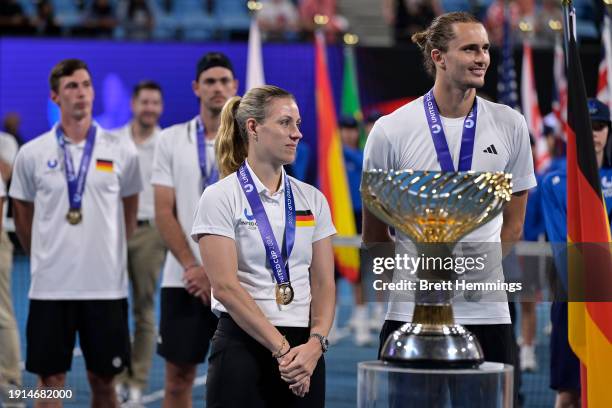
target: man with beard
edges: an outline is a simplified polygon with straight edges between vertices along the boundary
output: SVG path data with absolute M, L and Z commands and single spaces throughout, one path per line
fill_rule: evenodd
M 512 174 L 513 193 L 503 212 L 462 239 L 461 243 L 478 243 L 480 247 L 491 248 L 486 269 L 488 279 L 504 281 L 501 263 L 493 261 L 501 258 L 501 246 L 508 252 L 514 242 L 519 240 L 522 233 L 528 190 L 536 185 L 528 131 L 524 116 L 507 106 L 493 103 L 476 96 L 476 90 L 484 85 L 485 75 L 490 62 L 488 34 L 482 24 L 472 15 L 462 12 L 452 12 L 437 17 L 426 30 L 413 35 L 412 40 L 422 49 L 426 70 L 435 80 L 433 87 L 428 93 L 378 120 L 369 135 L 364 152 L 364 169 L 407 169 L 449 172 L 474 171 L 503 172 Z M 505 293 L 497 294 L 493 291 L 485 291 L 472 298 L 469 292 L 464 293 L 465 300 L 454 302 L 454 322 L 463 325 L 476 336 L 482 347 L 485 360 L 517 365 L 514 335 Z M 385 323 L 380 334 L 381 347 L 391 333 L 413 318 L 414 303 L 400 301 L 391 294 Z M 364 208 L 363 239 L 365 244 L 391 242 L 389 227 Z M 407 237 L 399 233 L 396 241 L 408 241 Z M 402 270 L 395 270 L 394 280 L 400 278 Z
M 160 333 L 158 339 L 158 352 L 166 361 L 166 369 L 164 407 L 191 407 L 191 392 L 196 373 L 197 364 L 204 362 L 211 338 L 217 326 L 217 320 L 210 310 L 210 285 L 202 267 L 198 246 L 189 237 L 199 199 L 204 189 L 219 179 L 214 150 L 214 142 L 220 123 L 220 113 L 226 101 L 237 93 L 238 82 L 234 76 L 233 66 L 227 56 L 217 52 L 211 52 L 202 57 L 197 65 L 195 79 L 192 84 L 193 92 L 199 100 L 199 114 L 190 121 L 172 126 L 164 130 L 157 145 L 154 159 L 152 180 L 155 199 L 155 220 L 164 241 L 170 251 L 165 262 L 162 281 Z
M 162 91 L 160 86 L 152 81 L 142 81 L 135 86 L 132 94 L 131 105 L 133 119 L 123 127 L 115 131 L 121 138 L 133 140 L 138 152 L 144 190 L 140 193 L 137 220 L 137 228 L 128 243 L 128 271 L 132 289 L 132 309 L 135 328 L 132 341 L 132 363 L 131 370 L 126 370 L 118 377 L 117 394 L 122 401 L 127 399 L 130 403 L 141 404 L 142 392 L 146 387 L 154 350 L 155 337 L 154 301 L 157 282 L 165 254 L 165 247 L 154 222 L 154 208 L 153 187 L 151 183 L 151 177 L 155 146 L 161 132 L 158 121 L 163 111 Z

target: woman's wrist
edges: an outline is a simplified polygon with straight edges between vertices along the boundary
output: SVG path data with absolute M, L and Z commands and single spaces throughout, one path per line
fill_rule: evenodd
M 282 336 L 282 339 L 279 346 L 276 350 L 272 352 L 272 356 L 277 359 L 287 354 L 290 349 L 290 346 L 285 336 Z

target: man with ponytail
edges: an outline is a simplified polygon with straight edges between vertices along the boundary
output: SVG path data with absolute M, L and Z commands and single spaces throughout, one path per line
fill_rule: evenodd
M 520 239 L 526 207 L 527 190 L 536 186 L 528 131 L 525 119 L 521 114 L 507 106 L 491 102 L 476 96 L 476 90 L 484 85 L 485 74 L 490 62 L 488 34 L 482 24 L 472 15 L 462 12 L 452 12 L 436 17 L 425 31 L 414 34 L 412 40 L 422 49 L 425 68 L 435 80 L 433 87 L 427 94 L 411 102 L 377 121 L 368 138 L 364 153 L 364 169 L 408 169 L 453 172 L 458 171 L 501 171 L 512 174 L 513 195 L 501 214 L 465 237 L 461 242 L 487 244 L 489 263 L 486 268 L 487 279 L 504 279 L 500 262 L 491 262 L 501 258 L 501 247 L 507 248 Z M 465 325 L 478 339 L 483 349 L 485 360 L 516 365 L 516 353 L 507 300 L 498 294 L 491 300 L 492 292 L 473 297 L 468 294 L 461 299 L 455 298 L 454 311 L 456 323 Z M 381 345 L 393 331 L 412 319 L 413 303 L 396 301 L 391 294 L 386 320 L 380 336 Z M 388 226 L 364 209 L 363 239 L 366 244 L 391 241 Z M 396 240 L 409 240 L 399 232 Z M 396 270 L 393 279 L 400 278 L 401 271 Z
M 188 122 L 175 125 L 163 130 L 156 147 L 151 181 L 154 186 L 155 216 L 156 225 L 169 250 L 164 264 L 161 297 L 161 315 L 157 351 L 166 361 L 164 407 L 191 407 L 191 392 L 196 373 L 197 364 L 204 362 L 211 338 L 217 325 L 217 319 L 210 310 L 210 286 L 203 269 L 197 245 L 188 239 L 196 207 L 203 190 L 218 180 L 219 175 L 214 153 L 214 141 L 219 129 L 222 108 L 229 98 L 236 94 L 238 83 L 234 76 L 233 66 L 227 56 L 217 52 L 210 52 L 202 57 L 197 64 L 195 78 L 192 84 L 193 92 L 199 100 L 199 114 Z
M 283 166 L 295 161 L 297 147 L 302 136 L 299 130 L 301 119 L 293 94 L 274 86 L 252 88 L 243 98 L 233 97 L 223 109 L 216 150 L 222 180 L 205 190 L 198 205 L 191 236 L 199 245 L 204 267 L 212 286 L 212 309 L 219 317 L 219 323 L 212 341 L 207 380 L 206 406 L 211 408 L 274 407 L 296 407 L 323 408 L 325 403 L 325 366 L 323 354 L 328 348 L 327 336 L 333 320 L 335 304 L 334 266 L 331 237 L 336 233 L 328 204 L 322 193 L 312 186 L 287 175 Z

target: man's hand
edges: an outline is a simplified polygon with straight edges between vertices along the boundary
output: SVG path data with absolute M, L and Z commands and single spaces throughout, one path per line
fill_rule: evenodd
M 183 278 L 186 290 L 193 296 L 201 298 L 204 303 L 208 305 L 210 304 L 211 290 L 211 286 L 203 267 L 199 265 L 194 265 L 187 268 L 184 273 Z

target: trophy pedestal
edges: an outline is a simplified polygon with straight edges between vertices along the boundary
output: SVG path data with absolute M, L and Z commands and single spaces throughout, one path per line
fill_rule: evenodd
M 385 342 L 381 351 L 382 360 L 405 367 L 429 369 L 444 369 L 477 368 L 483 361 L 483 352 L 476 338 L 462 326 L 454 324 L 448 325 L 434 325 L 407 323 L 390 335 Z
M 513 404 L 513 367 L 506 364 L 486 362 L 474 369 L 429 369 L 409 368 L 379 361 L 371 361 L 358 363 L 358 385 L 357 408 L 416 408 L 429 407 L 446 408 L 455 407 L 492 408 L 511 408 Z

